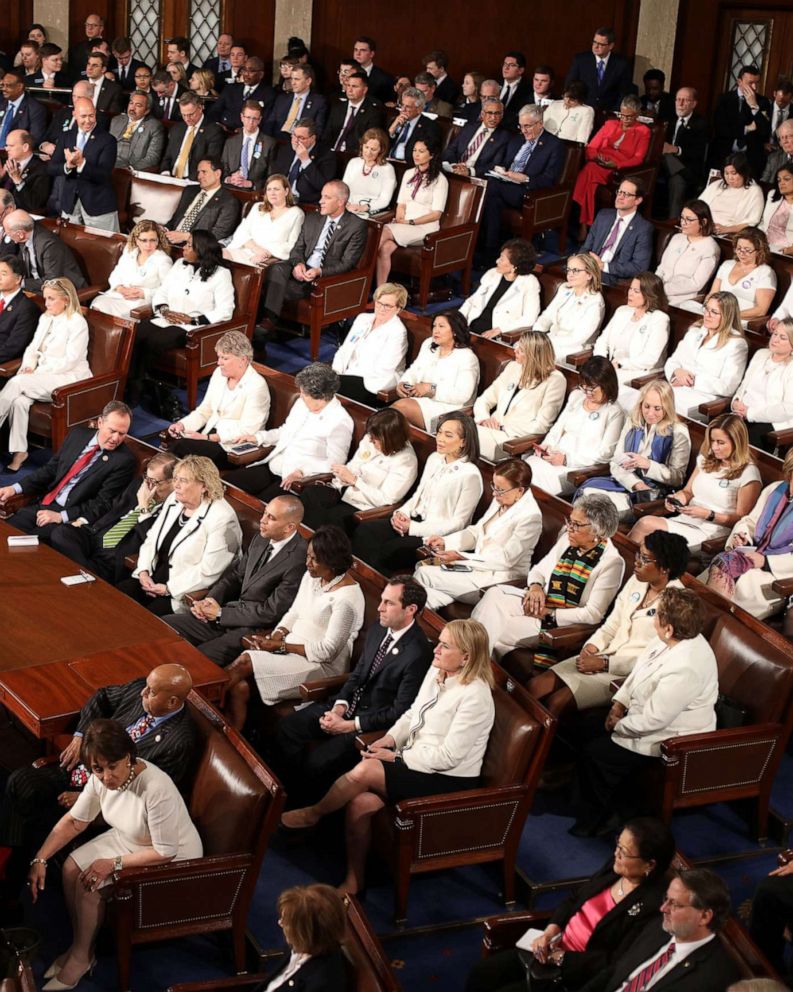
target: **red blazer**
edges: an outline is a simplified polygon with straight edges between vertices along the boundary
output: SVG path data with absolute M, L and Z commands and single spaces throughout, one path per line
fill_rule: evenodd
M 622 123 L 618 120 L 608 120 L 587 145 L 585 153 L 587 161 L 593 161 L 600 152 L 611 160 L 615 161 L 618 168 L 630 168 L 640 165 L 644 160 L 649 146 L 651 134 L 650 129 L 641 123 L 637 123 L 625 132 L 625 136 L 620 146 L 615 149 L 614 144 L 622 132 Z

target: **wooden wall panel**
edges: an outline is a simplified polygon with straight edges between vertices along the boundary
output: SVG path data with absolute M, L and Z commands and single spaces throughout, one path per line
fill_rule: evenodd
M 262 58 L 265 63 L 265 81 L 272 80 L 272 66 L 274 38 L 275 0 L 225 0 L 223 24 L 224 30 L 232 34 L 246 49 L 249 53 Z M 283 53 L 277 53 L 277 58 Z
M 114 37 L 123 32 L 124 27 L 123 18 L 124 3 L 117 0 L 69 0 L 69 42 L 70 46 L 80 42 L 85 38 L 84 22 L 89 14 L 96 13 L 103 17 L 105 21 L 104 37 L 110 42 Z
M 28 28 L 33 21 L 33 0 L 0 0 L 1 5 L 0 12 L 0 49 L 13 59 L 17 51 L 20 41 L 26 36 Z

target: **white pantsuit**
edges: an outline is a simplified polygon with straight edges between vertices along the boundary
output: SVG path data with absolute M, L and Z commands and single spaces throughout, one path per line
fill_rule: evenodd
M 793 426 L 793 359 L 789 358 L 781 362 L 774 362 L 768 349 L 763 348 L 755 352 L 750 362 L 743 380 L 733 398 L 746 404 L 747 408 L 746 418 L 748 422 L 772 423 L 775 431 L 788 429 Z
M 538 318 L 540 311 L 540 289 L 538 280 L 533 274 L 518 275 L 493 309 L 492 328 L 496 328 L 503 332 L 523 328 L 530 328 Z M 481 315 L 502 277 L 496 269 L 492 268 L 484 273 L 476 291 L 464 301 L 459 311 L 470 324 Z
M 251 250 L 245 247 L 251 240 L 260 248 L 269 251 L 275 259 L 284 260 L 288 259 L 301 232 L 305 215 L 299 206 L 289 207 L 275 219 L 270 211 L 264 211 L 260 205 L 254 205 L 235 231 L 226 251 L 234 261 L 250 265 L 254 264 Z
M 605 312 L 605 303 L 601 293 L 585 292 L 579 296 L 568 284 L 561 284 L 553 299 L 534 324 L 534 329 L 548 334 L 558 361 L 564 361 L 568 355 L 579 351 L 594 339 L 601 325 Z
M 583 104 L 569 108 L 565 104 L 564 100 L 553 100 L 546 108 L 543 118 L 543 126 L 545 130 L 561 139 L 585 144 L 588 142 L 594 126 L 594 108 Z
M 619 403 L 629 413 L 639 393 L 628 385 L 633 379 L 658 369 L 661 377 L 661 368 L 666 355 L 670 330 L 669 316 L 660 309 L 645 313 L 637 320 L 632 320 L 636 310 L 626 305 L 617 309 L 606 327 L 595 343 L 593 352 L 595 356 L 607 357 L 615 366 L 620 387 Z
M 243 435 L 255 433 L 266 424 L 270 407 L 270 395 L 266 380 L 249 365 L 233 390 L 228 388 L 228 381 L 219 368 L 212 373 L 203 402 L 182 420 L 185 430 L 191 432 L 201 431 L 206 434 L 217 433 L 220 443 L 228 443 Z
M 255 434 L 257 444 L 275 446 L 265 459 L 254 464 L 268 464 L 271 472 L 281 478 L 297 470 L 307 475 L 329 472 L 333 464 L 344 464 L 347 459 L 353 432 L 353 420 L 335 396 L 327 405 L 317 412 L 311 412 L 300 397 L 294 402 L 283 425 L 274 429 L 259 431 Z
M 747 364 L 748 346 L 742 334 L 733 333 L 720 348 L 718 335 L 714 335 L 706 343 L 707 331 L 703 326 L 693 326 L 688 332 L 664 365 L 665 376 L 673 387 L 676 411 L 680 414 L 700 419 L 704 416 L 697 411 L 700 404 L 724 397 L 732 397 L 741 382 Z M 693 386 L 678 386 L 672 378 L 676 369 L 682 369 L 692 374 L 695 380 Z
M 139 253 L 137 247 L 123 250 L 118 262 L 109 277 L 109 290 L 98 295 L 91 303 L 91 308 L 112 315 L 129 318 L 133 309 L 149 305 L 155 290 L 159 288 L 173 265 L 173 261 L 162 249 L 157 249 L 141 265 L 138 259 Z M 117 289 L 118 286 L 134 286 L 143 290 L 143 297 L 132 300 L 125 299 Z
M 364 511 L 396 503 L 403 499 L 416 480 L 418 473 L 418 461 L 415 451 L 409 442 L 402 450 L 386 456 L 374 446 L 370 435 L 366 434 L 362 439 L 355 453 L 346 466 L 357 477 L 352 485 L 342 484 L 336 476 L 332 484 L 338 489 L 344 488 L 342 501 Z

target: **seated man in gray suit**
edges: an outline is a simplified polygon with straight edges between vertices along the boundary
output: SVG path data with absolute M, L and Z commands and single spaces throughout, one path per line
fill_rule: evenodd
M 116 115 L 110 122 L 110 133 L 116 138 L 117 146 L 116 166 L 120 168 L 129 168 L 139 171 L 158 172 L 160 164 L 165 148 L 165 131 L 161 122 L 151 116 L 152 95 L 138 91 L 130 94 L 126 113 Z
M 270 159 L 276 144 L 275 139 L 267 135 L 261 130 L 262 108 L 256 100 L 250 99 L 244 102 L 240 116 L 242 130 L 227 139 L 223 148 L 222 159 L 224 182 L 229 185 L 244 189 L 261 189 L 267 176 Z
M 307 545 L 297 531 L 303 516 L 303 505 L 295 495 L 286 494 L 272 500 L 266 505 L 260 521 L 259 535 L 253 538 L 246 553 L 228 568 L 202 599 L 194 602 L 190 612 L 166 616 L 164 621 L 217 664 L 226 665 L 239 656 L 242 638 L 258 629 L 272 628 L 293 603 L 305 569 Z
M 3 227 L 6 235 L 17 247 L 17 252 L 26 274 L 21 288 L 34 293 L 40 293 L 43 282 L 53 278 L 65 277 L 71 280 L 76 289 L 81 289 L 87 284 L 74 254 L 62 239 L 40 224 L 35 223 L 32 216 L 25 211 L 17 209 L 4 216 Z
M 762 177 L 763 182 L 775 184 L 777 170 L 783 165 L 790 166 L 793 162 L 793 119 L 788 118 L 778 127 L 776 132 L 780 147 L 769 155 Z
M 275 264 L 268 269 L 268 278 L 265 285 L 264 310 L 267 317 L 262 326 L 272 328 L 272 320 L 280 315 L 285 301 L 309 296 L 315 281 L 323 275 L 335 275 L 352 270 L 361 258 L 367 241 L 367 223 L 345 209 L 349 198 L 349 187 L 342 181 L 334 180 L 325 184 L 322 190 L 318 212 L 308 214 L 298 239 L 288 261 Z
M 174 215 L 167 223 L 167 239 L 173 244 L 185 244 L 191 231 L 204 230 L 211 232 L 219 240 L 229 238 L 239 224 L 241 211 L 240 201 L 221 185 L 222 167 L 220 161 L 214 158 L 206 158 L 199 162 L 197 168 L 198 191 L 194 185 L 184 189 Z

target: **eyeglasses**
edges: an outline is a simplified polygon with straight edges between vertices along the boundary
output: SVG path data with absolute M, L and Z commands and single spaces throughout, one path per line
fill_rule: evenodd
M 146 474 L 145 479 L 146 484 L 151 488 L 155 488 L 160 485 L 168 481 L 167 479 L 155 479 Z
M 662 904 L 661 908 L 667 907 L 673 910 L 680 910 L 684 909 L 691 908 L 690 904 L 682 904 L 671 899 L 667 898 Z
M 375 306 L 378 306 L 383 309 L 389 310 L 393 310 L 398 309 L 398 305 L 385 303 L 380 300 L 374 300 Z
M 639 194 L 630 192 L 620 189 L 619 188 L 615 195 L 630 198 L 635 198 Z
M 515 62 L 505 61 L 502 63 L 502 67 L 507 68 L 517 68 L 519 67 L 517 63 Z
M 566 528 L 573 531 L 579 531 L 590 527 L 590 523 L 588 521 L 584 523 L 580 523 L 572 521 L 572 519 L 568 519 L 565 524 Z
M 581 273 L 587 271 L 582 267 L 577 268 L 575 267 L 570 267 L 568 266 L 565 270 L 566 273 L 569 274 Z
M 491 483 L 490 487 L 492 492 L 496 496 L 502 496 L 522 487 L 515 486 L 505 489 L 501 489 L 497 487 Z
M 703 313 L 717 318 L 721 318 L 721 312 L 710 308 L 705 308 Z
M 638 115 L 634 114 L 616 113 L 616 117 L 621 120 L 635 120 Z
M 690 216 L 680 215 L 679 219 L 681 223 L 694 223 L 698 221 L 698 218 L 695 216 Z
M 580 387 L 582 392 L 586 395 L 592 396 L 600 387 L 596 385 L 592 385 L 582 384 Z
M 615 852 L 625 859 L 634 859 L 641 860 L 641 855 L 633 855 L 627 852 L 626 849 L 621 846 L 618 841 L 615 844 Z
M 751 254 L 755 253 L 757 249 L 753 246 L 747 247 L 735 247 L 735 254 Z
M 638 551 L 635 554 L 635 560 L 639 563 L 643 565 L 649 564 L 657 562 L 657 559 L 651 558 L 645 555 L 642 552 Z

